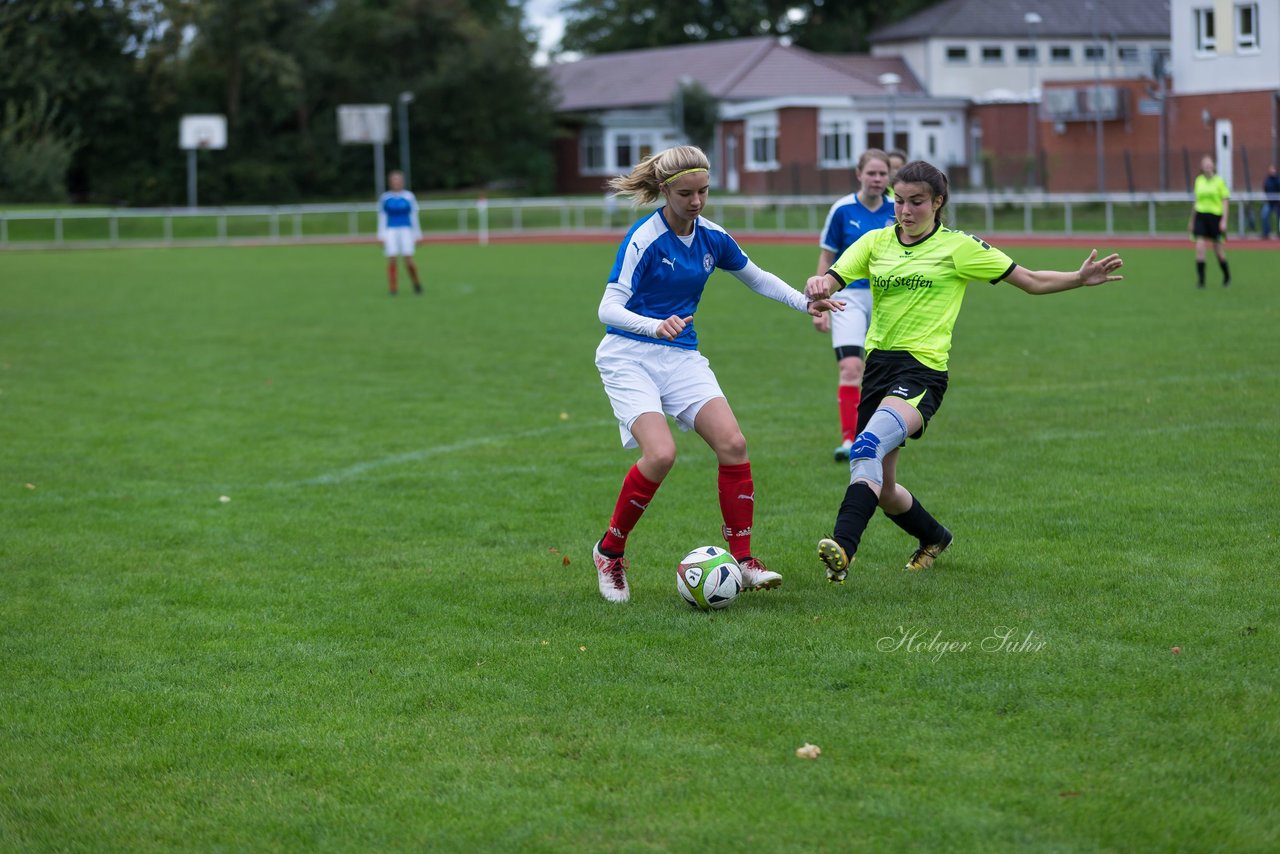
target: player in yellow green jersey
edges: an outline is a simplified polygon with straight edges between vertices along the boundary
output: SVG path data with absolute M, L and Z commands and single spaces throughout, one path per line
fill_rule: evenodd
M 1205 288 L 1205 273 L 1206 241 L 1212 241 L 1217 259 L 1223 275 L 1223 287 L 1230 285 L 1229 265 L 1226 258 L 1224 243 L 1228 225 L 1229 203 L 1229 189 L 1221 176 L 1217 175 L 1212 157 L 1205 155 L 1201 162 L 1201 173 L 1196 178 L 1194 185 L 1195 200 L 1188 227 L 1195 240 L 1195 252 L 1198 288 Z
M 893 187 L 897 224 L 864 235 L 842 254 L 827 273 L 807 280 L 806 297 L 821 301 L 856 279 L 869 278 L 873 297 L 872 319 L 866 338 L 866 360 L 857 436 L 850 455 L 850 482 L 836 518 L 833 536 L 819 541 L 818 554 L 830 581 L 843 582 L 869 520 L 879 505 L 891 520 L 920 542 L 905 569 L 927 570 L 954 538 L 897 479 L 898 451 L 908 437 L 919 438 L 941 403 L 948 381 L 948 360 L 953 330 L 967 281 L 1007 282 L 1030 294 L 1046 294 L 1118 280 L 1122 260 L 1116 253 L 1099 260 L 1095 249 L 1077 271 L 1033 271 L 1015 264 L 1007 255 L 977 237 L 945 227 L 940 217 L 949 193 L 947 177 L 930 163 L 916 160 L 898 170 Z

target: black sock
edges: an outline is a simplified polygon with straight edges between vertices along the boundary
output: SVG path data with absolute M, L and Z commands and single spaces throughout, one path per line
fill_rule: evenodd
M 852 559 L 857 550 L 862 535 L 878 505 L 879 498 L 866 482 L 860 481 L 850 485 L 847 489 L 836 519 L 833 537 L 845 551 L 848 558 Z
M 914 537 L 923 545 L 929 545 L 936 544 L 942 541 L 945 528 L 913 497 L 911 507 L 906 511 L 900 514 L 884 514 L 892 521 L 908 534 Z
M 1224 285 L 1230 282 L 1230 274 L 1228 261 L 1220 260 L 1219 265 L 1223 274 L 1223 281 Z
M 1197 280 L 1199 285 L 1203 285 L 1205 276 L 1205 261 L 1196 261 Z

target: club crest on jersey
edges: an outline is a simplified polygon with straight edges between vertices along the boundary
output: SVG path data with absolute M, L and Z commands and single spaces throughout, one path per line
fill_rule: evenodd
M 705 272 L 710 273 L 713 269 L 715 265 L 714 263 L 714 259 L 710 253 L 706 253 L 703 258 L 702 261 Z

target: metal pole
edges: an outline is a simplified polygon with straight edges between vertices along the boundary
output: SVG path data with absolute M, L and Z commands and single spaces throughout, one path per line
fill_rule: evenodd
M 408 104 L 414 100 L 413 93 L 405 91 L 400 93 L 398 101 L 400 148 L 400 169 L 404 174 L 405 189 L 412 189 L 411 176 L 408 115 Z
M 1101 90 L 1100 79 L 1101 63 L 1099 58 L 1095 56 L 1094 67 L 1094 95 L 1095 137 L 1098 179 L 1098 193 L 1105 193 L 1105 173 L 1104 140 L 1101 106 Z M 1096 0 L 1090 0 L 1093 14 L 1093 46 L 1095 50 L 1100 46 L 1099 25 L 1100 3 Z
M 1028 138 L 1029 148 L 1028 171 L 1028 187 L 1038 186 L 1037 123 L 1037 101 L 1035 97 L 1036 73 L 1036 66 L 1038 62 L 1038 53 L 1034 27 L 1043 21 L 1037 12 L 1026 12 L 1023 18 L 1027 26 L 1030 45 L 1028 105 Z
M 197 207 L 197 150 L 193 148 L 188 150 L 187 166 L 188 176 L 187 188 L 188 202 L 190 208 Z
M 373 143 L 374 155 L 375 187 L 375 193 L 377 197 L 381 196 L 385 190 L 384 143 Z

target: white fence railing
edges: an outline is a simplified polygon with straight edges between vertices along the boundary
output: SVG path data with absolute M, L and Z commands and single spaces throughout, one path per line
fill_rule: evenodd
M 67 247 L 283 242 L 372 239 L 376 232 L 376 211 L 372 203 L 185 208 L 75 208 L 56 210 L 0 210 L 0 248 Z M 965 193 L 954 194 L 948 202 L 946 220 L 958 228 L 979 233 L 995 233 L 1178 236 L 1185 234 L 1192 203 L 1184 193 L 1096 194 Z M 433 236 L 488 241 L 490 235 L 617 232 L 625 229 L 640 214 L 614 198 L 562 198 L 426 201 L 419 203 L 425 240 Z M 705 215 L 734 232 L 817 235 L 833 199 L 825 196 L 712 197 Z M 1241 236 L 1254 231 L 1264 195 L 1246 192 L 1233 198 L 1229 232 Z

